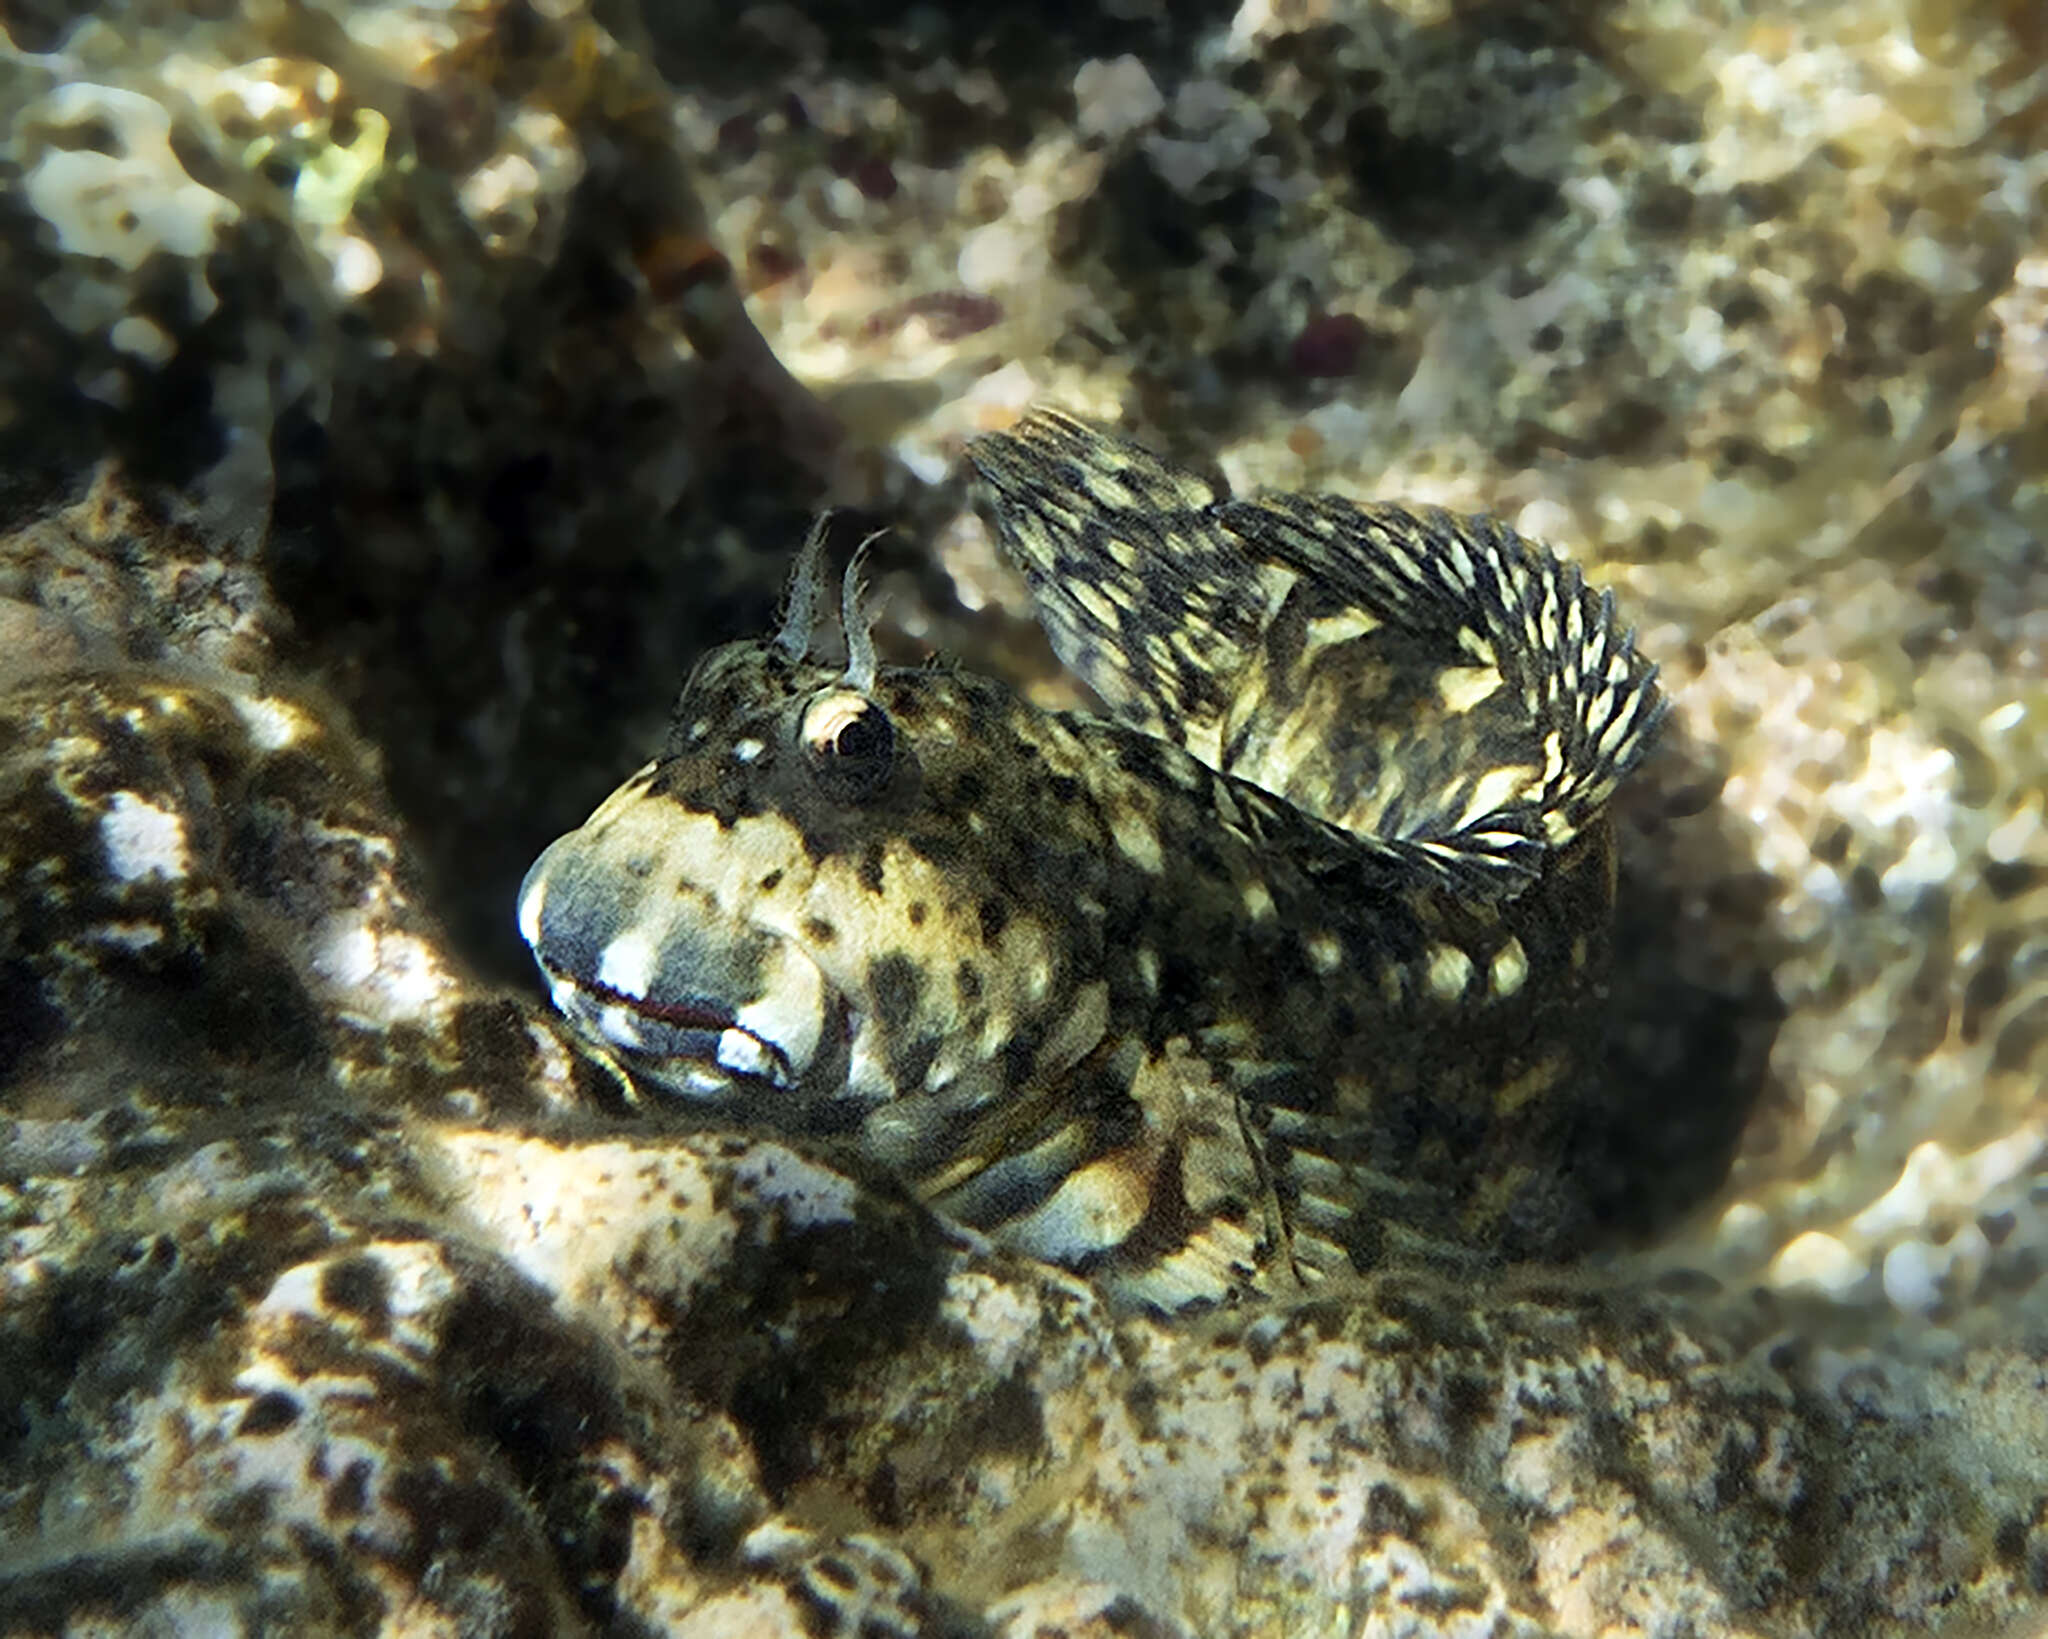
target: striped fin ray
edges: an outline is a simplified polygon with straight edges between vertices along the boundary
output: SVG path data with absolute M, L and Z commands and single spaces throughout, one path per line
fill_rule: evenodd
M 1280 837 L 1303 870 L 1320 879 L 1329 893 L 1350 896 L 1403 891 L 1423 881 L 1480 902 L 1513 896 L 1531 883 L 1539 872 L 1545 847 L 1533 808 L 1496 816 L 1482 847 L 1464 838 L 1442 839 L 1430 836 L 1383 836 L 1351 830 L 1246 780 L 1232 787 L 1237 803 L 1232 823 L 1254 838 Z
M 1435 726 L 1408 721 L 1407 757 L 1427 760 L 1438 732 L 1456 760 L 1427 765 L 1438 800 L 1436 823 L 1387 826 L 1394 834 L 1429 837 L 1511 854 L 1529 839 L 1562 848 L 1598 818 L 1617 784 L 1645 755 L 1666 707 L 1656 687 L 1656 668 L 1636 654 L 1632 634 L 1617 622 L 1612 594 L 1592 592 L 1579 570 L 1490 517 L 1317 497 L 1266 495 L 1218 509 L 1248 540 L 1254 555 L 1269 555 L 1408 631 L 1434 636 L 1446 661 L 1464 660 L 1498 673 L 1500 687 L 1484 693 L 1470 680 L 1438 691 L 1448 702 L 1461 691 L 1475 698 L 1463 713 L 1447 710 Z
M 1218 721 L 1233 696 L 1233 682 L 1268 623 L 1271 594 L 1235 539 L 1213 516 L 1226 490 L 1138 445 L 1112 438 L 1058 410 L 1039 410 L 1008 432 L 979 438 L 968 451 L 1004 550 L 1027 576 L 1041 621 L 1061 661 L 1095 691 L 1117 722 L 1197 751 L 1206 727 Z

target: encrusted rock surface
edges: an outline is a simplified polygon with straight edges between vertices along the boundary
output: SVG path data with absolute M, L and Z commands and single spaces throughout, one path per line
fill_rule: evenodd
M 2048 630 L 2046 41 L 2032 8 L 1246 4 L 1112 6 L 1065 31 L 1020 10 L 338 4 L 15 9 L 0 54 L 3 538 L 0 564 L 0 1632 L 212 1631 L 1586 1634 L 2027 1631 L 2048 1601 L 2042 1081 L 2048 1066 Z M 475 977 L 511 953 L 509 898 L 527 858 L 629 767 L 703 642 L 761 628 L 804 515 L 820 498 L 865 501 L 910 525 L 883 565 L 899 641 L 943 640 L 1057 695 L 985 540 L 943 475 L 962 437 L 1040 394 L 1145 426 L 1241 479 L 1494 509 L 1616 586 L 1673 689 L 1678 730 L 1632 809 L 1616 1073 L 1672 1109 L 1669 1142 L 1646 1141 L 1637 1261 L 1446 1293 L 1420 1274 L 1296 1310 L 1172 1326 L 1110 1315 L 1084 1284 L 981 1246 L 837 1161 L 651 1105 L 525 999 Z

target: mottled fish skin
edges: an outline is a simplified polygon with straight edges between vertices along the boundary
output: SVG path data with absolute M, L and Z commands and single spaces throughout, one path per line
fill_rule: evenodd
M 1128 722 L 1039 711 L 994 682 L 947 669 L 839 668 L 802 657 L 808 633 L 713 651 L 683 690 L 667 749 L 535 864 L 521 893 L 520 923 L 565 1011 L 653 1081 L 732 1119 L 839 1134 L 899 1170 L 939 1208 L 1026 1251 L 1087 1270 L 1125 1299 L 1166 1309 L 1297 1289 L 1404 1257 L 1525 1257 L 1567 1251 L 1585 1228 L 1570 1185 L 1583 1075 L 1597 1037 L 1615 878 L 1599 800 L 1640 756 L 1657 711 L 1649 675 L 1575 576 L 1498 526 L 1376 507 L 1356 537 L 1318 525 L 1335 503 L 1234 502 L 1123 442 L 1045 415 L 975 449 L 1005 536 L 1031 573 L 1059 646 Z M 1457 606 L 1466 572 L 1421 577 L 1434 597 L 1381 595 L 1344 641 L 1398 633 L 1345 673 L 1336 697 L 1367 703 L 1359 723 L 1324 722 L 1323 736 L 1376 742 L 1349 762 L 1262 714 L 1328 703 L 1287 624 L 1342 619 L 1326 584 L 1372 587 L 1388 539 L 1414 564 L 1449 551 L 1448 536 L 1476 563 L 1471 592 L 1507 613 Z M 1523 758 L 1512 784 L 1461 768 L 1462 796 L 1376 795 L 1362 767 L 1416 782 L 1459 746 Z M 1418 660 L 1486 631 L 1502 681 L 1490 690 L 1416 680 Z M 1157 654 L 1138 632 L 1174 639 L 1173 609 L 1221 656 Z M 1436 748 L 1412 754 L 1386 738 L 1400 712 L 1419 709 Z M 792 601 L 809 610 L 818 578 L 811 562 Z M 1311 800 L 1332 767 L 1355 787 Z M 1123 514 L 1114 533 L 1090 536 L 1104 511 Z M 1507 819 L 1473 808 L 1498 790 Z M 1080 587 L 1124 613 L 1101 617 Z

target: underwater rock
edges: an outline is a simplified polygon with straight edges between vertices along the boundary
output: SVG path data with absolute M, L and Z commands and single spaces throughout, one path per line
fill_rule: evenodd
M 549 5 L 10 8 L 0 84 L 9 347 L 0 368 L 0 1382 L 0 1630 L 228 1628 L 1086 1633 L 2007 1631 L 2041 1619 L 2043 1377 L 2044 719 L 2042 40 L 2021 7 L 1741 15 L 1643 0 L 1604 9 L 1118 4 L 1057 32 L 1007 9 L 835 8 L 843 26 L 777 30 L 774 8 L 584 11 Z M 477 966 L 510 972 L 518 873 L 643 751 L 698 649 L 761 628 L 813 504 L 833 485 L 906 521 L 877 566 L 893 642 L 944 644 L 1069 704 L 986 541 L 934 474 L 1038 396 L 1215 458 L 1233 482 L 1492 511 L 1617 588 L 1675 703 L 1667 744 L 1624 794 L 1613 1076 L 1665 1119 L 1640 1135 L 1639 1169 L 1703 1207 L 1629 1263 L 1448 1292 L 1425 1273 L 1380 1276 L 1345 1300 L 1175 1324 L 1113 1313 L 1083 1280 L 984 1245 L 837 1152 L 695 1126 Z M 750 268 L 749 325 L 846 428 L 845 459 L 717 367 L 698 296 Z M 1078 71 L 1131 57 L 1162 102 L 1142 126 L 1077 129 Z M 1315 313 L 1354 312 L 1376 340 L 1353 374 L 1303 382 L 1289 350 Z M 893 193 L 834 171 L 845 141 L 886 159 Z

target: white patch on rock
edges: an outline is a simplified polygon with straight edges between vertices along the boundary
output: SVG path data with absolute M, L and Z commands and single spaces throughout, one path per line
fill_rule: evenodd
M 1041 1305 L 1028 1288 L 1002 1283 L 979 1271 L 963 1270 L 949 1279 L 941 1309 L 945 1319 L 966 1334 L 994 1377 L 1006 1377 L 1027 1356 L 1043 1320 Z
M 971 291 L 986 293 L 1014 287 L 1042 274 L 1045 260 L 1043 233 L 1013 221 L 1001 220 L 978 228 L 966 236 L 956 262 L 956 273 L 962 284 Z
M 321 1298 L 321 1264 L 301 1264 L 287 1270 L 275 1279 L 267 1293 L 252 1312 L 251 1318 L 256 1321 L 302 1315 L 315 1316 L 323 1314 L 325 1306 Z
M 376 936 L 370 928 L 359 923 L 350 923 L 331 930 L 313 954 L 312 965 L 318 975 L 332 985 L 353 989 L 364 984 L 375 970 L 377 951 Z
M 331 920 L 317 935 L 309 962 L 316 976 L 336 992 L 331 999 L 344 1009 L 358 1010 L 379 1023 L 416 1018 L 430 1011 L 451 990 L 451 978 L 432 947 L 409 933 L 379 927 L 355 917 Z
M 667 1302 L 685 1306 L 696 1288 L 728 1265 L 738 1232 L 734 1213 L 720 1205 L 713 1175 L 689 1147 L 601 1141 L 568 1144 L 501 1133 L 453 1130 L 439 1136 L 451 1174 L 466 1181 L 464 1210 L 479 1234 L 526 1274 L 567 1304 L 594 1307 L 624 1329 L 630 1343 L 652 1325 L 643 1294 L 659 1291 Z
M 270 752 L 287 748 L 299 739 L 306 727 L 305 717 L 297 708 L 284 701 L 269 697 L 253 697 L 236 694 L 230 696 L 232 705 L 242 720 L 253 745 L 261 751 Z
M 178 880 L 188 875 L 191 863 L 182 815 L 159 807 L 128 791 L 115 792 L 100 820 L 100 837 L 109 870 L 121 881 L 130 882 L 155 878 Z
M 1932 1246 L 1918 1241 L 1907 1241 L 1890 1249 L 1881 1265 L 1881 1280 L 1887 1300 L 1900 1310 L 1923 1313 L 1932 1311 L 1940 1302 L 1942 1295 L 1942 1278 L 1946 1271 L 1946 1262 Z
M 176 344 L 161 327 L 146 317 L 130 314 L 115 322 L 108 334 L 109 343 L 117 350 L 152 365 L 162 365 L 176 353 Z
M 1114 141 L 1155 120 L 1167 105 L 1144 64 L 1136 56 L 1128 54 L 1112 59 L 1087 61 L 1077 72 L 1072 86 L 1077 107 L 1076 129 L 1083 138 L 1101 138 Z
M 2039 1119 L 1960 1157 L 1936 1141 L 1922 1142 L 1910 1152 L 1892 1188 L 1857 1214 L 1850 1227 L 1856 1235 L 1878 1242 L 1917 1230 L 1945 1213 L 1966 1213 L 1998 1189 L 2039 1168 L 2048 1140 Z
M 219 227 L 240 215 L 234 203 L 193 181 L 171 147 L 171 116 L 164 107 L 137 92 L 81 81 L 57 86 L 30 115 L 34 123 L 61 129 L 101 129 L 112 132 L 114 153 L 86 147 L 51 147 L 29 171 L 23 187 L 29 206 L 55 229 L 61 247 L 67 254 L 109 260 L 132 273 L 160 249 L 193 263 L 212 250 Z
M 374 245 L 360 236 L 344 234 L 334 238 L 330 255 L 330 284 L 335 294 L 345 299 L 351 299 L 365 295 L 382 282 L 384 271 L 382 259 Z
M 1216 168 L 1216 157 L 1207 143 L 1181 140 L 1154 135 L 1144 143 L 1145 151 L 1162 180 L 1178 194 L 1190 198 Z
M 452 980 L 432 946 L 407 932 L 383 932 L 379 937 L 375 989 L 387 1005 L 386 1018 L 415 1018 L 433 1008 L 452 988 Z
M 458 204 L 489 247 L 496 251 L 518 248 L 530 234 L 536 213 L 534 199 L 541 186 L 540 174 L 531 161 L 519 153 L 500 154 L 470 174 L 457 188 Z
M 812 1163 L 778 1145 L 763 1143 L 739 1159 L 734 1168 L 735 1181 L 750 1190 L 758 1201 L 781 1209 L 788 1227 L 800 1229 L 852 1222 L 856 1197 L 855 1187 L 849 1180 Z
M 1770 1277 L 1773 1284 L 1782 1287 L 1808 1286 L 1834 1298 L 1844 1298 L 1869 1275 L 1869 1265 L 1836 1237 L 1819 1231 L 1805 1231 L 1784 1247 L 1771 1266 Z
M 992 418 L 1019 415 L 1044 391 L 1027 366 L 1014 360 L 990 374 L 980 378 L 962 396 L 964 403 L 977 413 L 988 413 Z
M 148 1195 L 166 1221 L 224 1214 L 279 1186 L 282 1174 L 248 1171 L 235 1145 L 224 1141 L 204 1145 L 157 1173 L 148 1185 Z
M 151 924 L 134 922 L 116 922 L 101 925 L 95 931 L 95 937 L 101 944 L 133 953 L 139 953 L 157 946 L 163 942 L 163 930 Z

